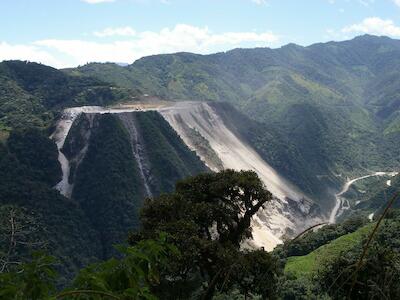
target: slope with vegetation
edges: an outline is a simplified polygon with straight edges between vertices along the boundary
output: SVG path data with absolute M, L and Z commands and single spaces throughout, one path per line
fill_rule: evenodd
M 3 241 L 0 250 L 6 264 L 25 259 L 32 249 L 46 249 L 60 260 L 59 268 L 64 279 L 70 279 L 77 269 L 93 261 L 108 258 L 117 253 L 113 250 L 113 244 L 125 242 L 129 231 L 137 230 L 140 226 L 138 214 L 146 195 L 136 160 L 132 153 L 130 138 L 124 125 L 116 115 L 98 114 L 90 117 L 90 121 L 83 116 L 78 120 L 66 142 L 64 151 L 68 157 L 73 157 L 86 148 L 84 156 L 73 166 L 70 179 L 74 185 L 72 199 L 67 199 L 54 189 L 55 184 L 61 180 L 61 169 L 58 160 L 58 152 L 55 143 L 48 138 L 45 130 L 36 128 L 13 130 L 6 142 L 0 143 L 0 174 L 2 179 L 0 183 L 0 212 L 6 219 L 2 221 L 0 230 Z M 176 180 L 208 170 L 196 155 L 186 147 L 179 137 L 159 114 L 154 112 L 133 113 L 129 116 L 137 119 L 138 130 L 142 133 L 150 168 L 151 191 L 155 195 L 172 190 Z M 14 225 L 19 227 L 18 245 L 8 247 L 9 243 L 13 244 L 8 235 Z M 13 221 L 7 221 L 14 215 Z M 89 129 L 91 134 L 86 135 Z
M 32 250 L 45 250 L 60 258 L 58 267 L 65 279 L 69 279 L 78 269 L 91 262 L 100 255 L 98 251 L 100 244 L 98 234 L 93 229 L 89 221 L 77 204 L 63 197 L 53 187 L 62 174 L 57 159 L 57 150 L 55 144 L 51 141 L 38 130 L 28 130 L 20 132 L 12 132 L 7 144 L 0 144 L 0 209 L 1 213 L 0 244 L 0 268 L 2 272 L 24 261 Z
M 274 250 L 274 254 L 280 261 L 281 265 L 284 269 L 284 275 L 282 279 L 281 295 L 283 299 L 397 299 L 400 295 L 400 290 L 396 281 L 400 278 L 399 258 L 400 224 L 400 211 L 398 210 L 399 188 L 386 187 L 385 193 L 392 193 L 390 202 L 379 198 L 379 209 L 375 214 L 375 221 L 371 222 L 365 217 L 351 217 L 343 223 L 332 225 L 328 225 L 314 232 L 309 232 L 297 239 L 290 241 Z M 376 195 L 372 194 L 371 199 L 363 200 L 368 203 L 377 201 Z
M 150 193 L 154 195 L 173 190 L 176 181 L 185 177 L 207 171 L 207 169 L 197 156 L 191 151 L 187 147 L 162 117 L 156 112 L 137 112 L 133 113 L 123 113 L 125 118 L 133 119 L 135 129 L 126 126 L 117 114 L 108 114 L 82 115 L 72 129 L 66 140 L 65 151 L 70 157 L 79 152 L 80 148 L 88 147 L 79 165 L 74 167 L 75 171 L 72 176 L 74 187 L 71 199 L 78 202 L 93 224 L 94 228 L 100 232 L 101 239 L 103 246 L 103 258 L 110 258 L 113 244 L 123 241 L 129 230 L 137 230 L 140 226 L 138 214 L 144 199 L 149 196 L 146 192 L 143 180 L 149 183 Z M 142 150 L 136 158 L 132 153 L 132 147 L 136 146 L 137 141 L 131 141 L 128 130 L 135 130 L 140 136 Z M 146 170 L 141 175 L 138 164 L 146 160 Z M 89 130 L 91 135 L 87 141 L 82 141 L 81 134 Z M 92 128 L 85 122 L 86 118 L 92 119 Z

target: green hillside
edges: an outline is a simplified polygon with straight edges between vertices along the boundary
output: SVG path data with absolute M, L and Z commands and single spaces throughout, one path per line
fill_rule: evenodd
M 317 273 L 321 267 L 322 268 L 331 261 L 343 253 L 352 249 L 356 245 L 360 244 L 362 242 L 366 235 L 370 233 L 374 224 L 368 224 L 355 232 L 344 235 L 324 245 L 304 256 L 297 256 L 289 257 L 284 269 L 285 273 L 298 277 L 307 276 L 311 277 Z
M 21 61 L 2 61 L 0 65 L 0 131 L 9 130 L 12 128 L 22 128 L 28 126 L 34 126 L 45 127 L 50 125 L 58 110 L 62 108 L 70 106 L 91 105 L 107 105 L 125 99 L 130 99 L 138 93 L 130 89 L 116 87 L 109 83 L 85 75 L 79 74 L 69 75 L 62 71 L 40 64 Z
M 9 241 L 13 225 L 15 229 L 15 246 L 10 248 L 8 242 L 0 242 L 0 256 L 3 265 L 5 259 L 14 262 L 21 262 L 26 260 L 34 250 L 40 250 L 52 253 L 61 260 L 58 267 L 63 276 L 61 283 L 70 279 L 77 270 L 100 257 L 100 242 L 98 234 L 93 228 L 90 222 L 77 203 L 63 197 L 52 187 L 61 178 L 61 171 L 57 159 L 57 152 L 55 144 L 51 141 L 40 130 L 29 130 L 25 131 L 12 133 L 7 145 L 0 143 L 0 236 L 1 241 Z
M 21 245 L 11 251 L 14 255 L 9 259 L 25 260 L 30 254 L 31 250 L 44 250 L 60 259 L 59 269 L 63 276 L 60 284 L 69 279 L 81 268 L 91 262 L 108 258 L 116 253 L 112 245 L 126 242 L 128 233 L 140 229 L 139 211 L 146 196 L 137 161 L 133 157 L 128 132 L 121 121 L 116 115 L 104 114 L 94 116 L 89 141 L 82 140 L 89 128 L 83 117 L 78 120 L 67 139 L 64 151 L 69 158 L 73 158 L 88 144 L 86 155 L 79 165 L 73 166 L 70 179 L 74 184 L 72 199 L 67 199 L 52 187 L 61 180 L 61 170 L 57 159 L 58 155 L 56 144 L 48 138 L 43 130 L 31 129 L 12 131 L 6 143 L 0 143 L 0 214 L 2 218 L 0 225 L 0 239 L 8 241 L 10 229 L 9 216 L 15 213 L 21 235 L 18 241 Z M 176 181 L 208 170 L 194 152 L 190 151 L 180 138 L 160 115 L 154 112 L 130 114 L 137 118 L 138 130 L 143 134 L 146 149 L 145 153 L 149 161 L 151 189 L 154 195 L 172 191 Z M 7 256 L 8 243 L 3 243 L 0 247 L 0 260 Z
M 262 48 L 250 49 L 240 49 L 209 55 L 182 53 L 144 57 L 126 67 L 110 64 L 90 64 L 65 72 L 76 74 L 86 74 L 125 88 L 138 88 L 144 93 L 174 100 L 200 100 L 229 102 L 259 124 L 250 141 L 270 164 L 277 165 L 274 159 L 279 158 L 275 151 L 277 147 L 270 149 L 267 134 L 271 134 L 276 142 L 290 147 L 292 154 L 287 161 L 286 174 L 303 189 L 312 194 L 322 196 L 316 189 L 319 185 L 338 188 L 339 181 L 334 174 L 346 175 L 351 177 L 365 173 L 365 169 L 374 170 L 390 170 L 399 166 L 400 149 L 396 146 L 400 141 L 399 109 L 400 105 L 399 94 L 400 41 L 384 37 L 365 35 L 349 41 L 316 44 L 306 47 L 290 44 L 277 49 Z M 295 169 L 303 169 L 306 174 L 302 175 Z M 305 168 L 302 161 L 308 162 Z

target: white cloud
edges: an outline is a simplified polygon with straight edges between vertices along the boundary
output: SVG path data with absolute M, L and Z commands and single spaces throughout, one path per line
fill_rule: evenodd
M 342 33 L 365 33 L 379 35 L 385 35 L 395 37 L 400 37 L 400 27 L 396 26 L 392 20 L 388 19 L 385 20 L 377 17 L 371 17 L 365 19 L 360 23 L 347 26 L 342 29 Z
M 0 42 L 0 61 L 7 60 L 25 60 L 39 62 L 45 64 L 51 65 L 56 67 L 60 67 L 61 65 L 57 59 L 49 53 L 38 47 L 33 45 L 12 45 L 8 43 L 4 42 Z
M 37 41 L 28 46 L 39 50 L 43 53 L 49 53 L 58 58 L 57 64 L 52 61 L 48 61 L 49 64 L 66 67 L 81 65 L 92 61 L 101 62 L 113 61 L 116 62 L 132 62 L 137 59 L 145 56 L 164 53 L 170 53 L 183 51 L 204 54 L 222 51 L 237 47 L 269 46 L 274 45 L 279 41 L 279 37 L 271 32 L 236 32 L 214 33 L 206 27 L 202 28 L 183 24 L 179 24 L 172 28 L 164 28 L 157 32 L 151 31 L 138 32 L 128 40 L 122 40 L 106 42 L 100 42 L 84 40 L 64 40 L 50 39 Z M 25 56 L 29 57 L 29 53 Z
M 400 7 L 400 0 L 392 0 L 394 3 L 395 4 Z
M 263 5 L 267 4 L 267 0 L 251 0 L 252 2 L 258 5 Z
M 364 6 L 368 7 L 369 6 L 373 4 L 374 4 L 375 0 L 358 0 L 358 2 Z
M 132 28 L 128 26 L 124 27 L 120 27 L 112 28 L 110 27 L 105 29 L 101 31 L 95 31 L 93 34 L 98 37 L 102 37 L 119 36 L 134 36 L 136 35 L 136 31 Z
M 116 0 L 81 0 L 83 1 L 90 4 L 95 4 L 109 2 L 113 2 Z
M 374 1 L 376 0 L 356 0 L 355 2 L 357 2 L 362 5 L 368 7 L 376 2 Z M 327 0 L 328 3 L 333 5 L 334 4 L 338 3 L 338 1 L 334 0 Z M 350 0 L 346 0 L 346 2 L 353 2 L 355 1 Z M 391 0 L 394 1 L 398 1 L 400 4 L 400 0 Z

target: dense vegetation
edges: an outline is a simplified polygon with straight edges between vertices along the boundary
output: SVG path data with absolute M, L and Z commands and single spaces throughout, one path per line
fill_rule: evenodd
M 53 185 L 60 176 L 61 171 L 57 160 L 57 152 L 55 144 L 51 141 L 39 130 L 28 130 L 26 131 L 12 133 L 8 145 L 0 143 L 0 212 L 1 216 L 0 241 L 0 247 L 1 269 L 5 270 L 24 260 L 31 250 L 39 249 L 47 251 L 59 259 L 58 269 L 62 272 L 61 282 L 71 277 L 77 270 L 98 257 L 99 241 L 97 233 L 92 229 L 89 221 L 77 204 L 61 196 L 58 191 L 53 189 Z M 11 242 L 10 238 L 12 232 L 14 237 Z
M 141 216 L 143 228 L 129 237 L 130 246 L 118 246 L 119 257 L 96 263 L 82 269 L 73 281 L 62 292 L 56 285 L 57 266 L 54 259 L 36 251 L 32 257 L 14 265 L 15 256 L 2 256 L 2 269 L 0 273 L 0 295 L 6 299 L 222 299 L 342 299 L 398 299 L 400 295 L 398 284 L 400 277 L 399 261 L 400 221 L 400 212 L 394 209 L 387 215 L 372 238 L 363 260 L 359 259 L 376 224 L 361 218 L 351 219 L 342 224 L 325 226 L 313 232 L 309 232 L 280 246 L 271 254 L 261 250 L 245 250 L 240 247 L 241 241 L 251 237 L 250 219 L 262 207 L 273 198 L 253 171 L 227 171 L 200 175 L 178 182 L 175 191 L 146 201 Z M 41 229 L 32 225 L 32 218 L 25 217 L 17 222 L 23 228 L 15 238 L 28 238 L 23 233 L 30 230 L 34 247 L 42 233 L 33 229 Z M 11 220 L 16 220 L 27 212 L 13 208 L 10 212 Z M 0 226 L 1 238 L 8 240 L 11 235 Z
M 52 257 L 36 251 L 30 260 L 19 265 L 8 272 L 0 274 L 0 296 L 4 299 L 24 300 L 29 299 L 35 300 L 74 299 L 144 299 L 151 300 L 156 299 L 149 289 L 158 282 L 159 269 L 167 264 L 167 258 L 170 253 L 176 253 L 176 248 L 166 242 L 165 235 L 160 235 L 157 240 L 140 241 L 137 245 L 129 247 L 118 247 L 122 257 L 118 259 L 110 259 L 104 262 L 93 264 L 81 270 L 69 288 L 58 293 L 55 285 L 58 274 L 55 269 L 56 260 Z
M 92 265 L 82 270 L 74 281 L 71 288 L 58 294 L 56 298 L 75 297 L 82 299 L 100 299 L 104 296 L 116 299 L 154 299 L 154 295 L 162 299 L 185 299 L 192 298 L 212 299 L 217 292 L 228 296 L 234 290 L 245 296 L 258 295 L 264 299 L 276 297 L 277 265 L 271 255 L 262 250 L 246 251 L 240 248 L 241 241 L 251 236 L 250 220 L 272 197 L 255 173 L 250 171 L 237 172 L 228 170 L 223 172 L 199 175 L 179 182 L 174 193 L 164 194 L 156 199 L 149 199 L 144 207 L 142 215 L 143 229 L 130 237 L 131 247 L 117 247 L 123 255 L 120 259 L 113 258 L 105 262 Z M 48 257 L 36 254 L 31 262 L 15 266 L 0 275 L 0 295 L 6 296 L 10 299 L 51 299 L 55 296 L 53 261 Z
M 382 211 L 384 207 L 384 203 L 386 203 L 390 198 L 394 196 L 394 194 L 400 190 L 400 175 L 397 175 L 390 179 L 390 186 L 387 186 L 387 179 L 380 183 L 376 185 L 376 188 L 368 189 L 367 193 L 361 198 L 363 200 L 354 208 L 356 209 L 371 212 Z M 398 201 L 392 205 L 396 208 L 400 208 L 400 202 Z
M 397 282 L 400 275 L 398 249 L 399 237 L 399 213 L 395 211 L 381 224 L 359 268 L 356 267 L 359 262 L 363 249 L 375 223 L 369 224 L 352 233 L 347 234 L 303 256 L 289 257 L 285 267 L 284 299 L 318 299 L 322 296 L 326 299 L 342 299 L 349 297 L 348 299 L 397 299 L 400 295 Z
M 355 231 L 361 226 L 366 224 L 367 220 L 361 217 L 355 217 L 347 220 L 342 223 L 336 224 L 329 224 L 324 226 L 316 231 L 310 231 L 306 233 L 300 238 L 292 240 L 287 241 L 284 245 L 278 245 L 274 252 L 282 259 L 293 256 L 301 256 L 306 255 L 320 247 L 342 236 Z
M 210 105 L 214 108 L 223 119 L 224 123 L 243 140 L 254 147 L 261 157 L 267 161 L 286 178 L 299 187 L 303 192 L 308 194 L 319 201 L 322 207 L 328 203 L 333 201 L 330 187 L 338 185 L 339 179 L 332 175 L 321 178 L 315 174 L 323 174 L 328 166 L 325 162 L 321 162 L 317 159 L 311 159 L 302 155 L 291 138 L 286 136 L 279 127 L 273 124 L 268 125 L 251 119 L 227 103 L 211 103 Z M 311 149 L 308 151 L 315 151 Z
M 101 259 L 110 258 L 110 253 L 113 244 L 123 241 L 129 230 L 133 230 L 139 227 L 138 218 L 138 211 L 145 196 L 136 161 L 133 158 L 129 140 L 126 131 L 116 117 L 107 114 L 97 116 L 95 122 L 98 122 L 98 127 L 94 129 L 91 135 L 87 152 L 84 159 L 77 170 L 72 198 L 79 203 L 85 213 L 91 221 L 94 227 L 100 234 L 100 240 L 103 246 Z
M 7 141 L 0 144 L 0 211 L 2 216 L 1 227 L 2 240 L 6 241 L 11 227 L 17 224 L 19 232 L 18 243 L 10 249 L 7 242 L 1 244 L 0 254 L 12 262 L 23 260 L 29 253 L 29 249 L 45 249 L 59 260 L 58 269 L 61 273 L 58 284 L 63 284 L 84 265 L 97 260 L 109 258 L 114 253 L 112 244 L 124 242 L 130 230 L 137 230 L 139 226 L 138 212 L 146 195 L 137 165 L 133 155 L 127 130 L 116 116 L 109 115 L 96 115 L 91 124 L 85 117 L 80 118 L 68 137 L 64 151 L 69 158 L 78 154 L 87 145 L 86 155 L 77 169 L 72 166 L 74 175 L 71 179 L 75 186 L 71 201 L 63 197 L 53 187 L 61 178 L 61 172 L 56 144 L 47 137 L 47 131 L 36 128 L 21 129 L 12 131 Z M 197 156 L 185 146 L 177 135 L 159 115 L 154 113 L 137 113 L 139 129 L 143 130 L 145 145 L 155 150 L 146 152 L 149 157 L 153 171 L 151 173 L 153 192 L 159 193 L 173 190 L 173 182 L 186 176 L 208 170 Z M 88 129 L 91 135 L 86 136 Z M 12 215 L 14 222 L 9 221 Z M 170 173 L 170 169 L 177 170 Z

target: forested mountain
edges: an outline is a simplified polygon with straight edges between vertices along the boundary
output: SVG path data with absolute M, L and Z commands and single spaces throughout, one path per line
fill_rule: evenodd
M 90 105 L 105 105 L 117 102 L 135 96 L 137 92 L 131 89 L 119 88 L 92 77 L 84 76 L 71 76 L 59 70 L 41 64 L 19 61 L 5 61 L 0 63 L 0 132 L 6 130 L 13 128 L 23 128 L 27 126 L 35 126 L 44 127 L 49 126 L 53 120 L 56 111 L 68 106 Z
M 1 270 L 6 270 L 10 263 L 21 262 L 34 250 L 43 250 L 56 256 L 60 263 L 58 268 L 63 276 L 59 283 L 63 284 L 80 268 L 92 262 L 110 257 L 114 244 L 126 241 L 129 231 L 139 228 L 138 214 L 143 201 L 149 195 L 145 191 L 137 167 L 137 162 L 133 154 L 129 131 L 123 120 L 111 115 L 82 116 L 69 135 L 63 150 L 68 157 L 75 158 L 80 155 L 81 164 L 74 164 L 70 179 L 75 186 L 71 200 L 65 197 L 53 188 L 61 180 L 62 172 L 58 159 L 57 145 L 49 138 L 62 109 L 69 106 L 90 105 L 105 105 L 128 100 L 138 94 L 132 89 L 120 88 L 87 76 L 71 76 L 61 71 L 39 64 L 16 61 L 0 62 L 0 133 L 0 210 L 1 214 L 0 239 L 7 242 L 11 229 L 15 226 L 15 244 L 1 243 L 0 248 Z M 179 137 L 159 115 L 149 113 L 127 114 L 127 119 L 136 119 L 146 152 L 151 178 L 151 195 L 172 191 L 177 180 L 208 170 L 198 157 L 183 144 Z M 86 156 L 81 155 L 84 147 L 87 152 Z
M 251 49 L 240 49 L 205 56 L 186 53 L 145 57 L 126 67 L 110 64 L 89 64 L 66 72 L 74 74 L 87 74 L 122 87 L 139 89 L 148 94 L 171 100 L 185 99 L 229 102 L 260 124 L 260 133 L 252 133 L 252 139 L 257 140 L 259 153 L 270 163 L 275 164 L 270 155 L 265 131 L 275 135 L 279 133 L 284 144 L 289 144 L 298 163 L 305 162 L 313 174 L 314 178 L 300 179 L 299 173 L 292 177 L 286 169 L 292 169 L 291 161 L 277 168 L 285 172 L 306 191 L 314 192 L 315 184 L 309 183 L 316 178 L 325 178 L 328 182 L 337 180 L 336 174 L 349 175 L 361 174 L 365 169 L 389 169 L 399 164 L 399 150 L 397 146 L 400 140 L 399 97 L 399 86 L 400 42 L 389 38 L 364 35 L 349 41 L 317 44 L 306 47 L 290 44 L 278 49 L 261 48 Z
M 62 178 L 56 145 L 38 129 L 28 129 L 12 131 L 6 143 L 0 143 L 0 170 L 2 179 L 0 183 L 0 210 L 3 219 L 0 228 L 0 239 L 7 239 L 11 224 L 17 228 L 17 245 L 11 249 L 18 261 L 29 255 L 30 242 L 37 249 L 45 249 L 61 260 L 60 270 L 67 279 L 79 268 L 91 262 L 109 258 L 113 253 L 113 245 L 125 242 L 130 231 L 140 228 L 139 211 L 145 198 L 172 191 L 177 180 L 202 172 L 208 172 L 207 168 L 193 152 L 189 150 L 164 119 L 153 111 L 140 113 L 127 113 L 128 118 L 136 118 L 146 149 L 147 169 L 151 194 L 146 193 L 138 167 L 139 160 L 133 154 L 128 130 L 120 119 L 113 115 L 81 116 L 82 121 L 77 123 L 66 143 L 64 152 L 71 158 L 79 156 L 83 147 L 87 149 L 85 155 L 80 157 L 80 161 L 74 165 L 69 179 L 74 186 L 72 197 L 68 199 L 53 188 Z M 0 257 L 7 257 L 8 243 L 0 245 Z M 92 126 L 88 125 L 88 118 L 92 118 Z M 14 224 L 9 223 L 15 213 Z M 90 138 L 84 141 L 85 136 Z

